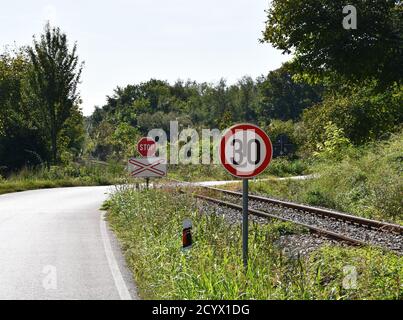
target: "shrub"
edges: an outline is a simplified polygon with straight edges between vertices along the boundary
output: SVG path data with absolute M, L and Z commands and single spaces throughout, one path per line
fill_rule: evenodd
M 268 173 L 276 176 L 281 177 L 293 175 L 301 175 L 307 172 L 307 163 L 302 160 L 292 160 L 292 161 L 284 157 L 278 157 L 280 158 L 273 159 L 273 160 L 267 170 Z

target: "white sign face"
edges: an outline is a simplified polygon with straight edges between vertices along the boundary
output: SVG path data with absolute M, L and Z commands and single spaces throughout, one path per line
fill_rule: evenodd
M 240 124 L 230 128 L 223 137 L 220 144 L 220 160 L 225 169 L 235 176 L 242 178 L 249 178 L 258 175 L 267 167 L 271 160 L 272 154 L 272 146 L 270 140 L 265 132 L 258 127 L 250 124 Z
M 157 157 L 149 157 L 145 158 L 130 158 L 128 162 L 128 170 L 131 176 L 136 177 L 162 177 L 166 176 L 167 172 L 167 168 L 166 159 Z

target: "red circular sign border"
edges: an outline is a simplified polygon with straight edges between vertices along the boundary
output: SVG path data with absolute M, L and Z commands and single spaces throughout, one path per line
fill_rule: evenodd
M 265 170 L 272 160 L 273 150 L 272 144 L 270 139 L 268 136 L 262 129 L 255 125 L 247 123 L 241 123 L 243 124 L 238 124 L 228 128 L 224 135 L 222 137 L 220 142 L 220 146 L 219 155 L 220 161 L 223 167 L 232 175 L 239 178 L 249 178 L 257 176 Z M 226 163 L 225 154 L 225 142 L 229 137 L 235 133 L 235 130 L 249 130 L 253 129 L 264 141 L 267 148 L 267 154 L 270 154 L 270 156 L 266 158 L 260 166 L 251 173 L 244 175 L 240 175 L 236 174 L 236 169 L 232 167 L 229 163 Z

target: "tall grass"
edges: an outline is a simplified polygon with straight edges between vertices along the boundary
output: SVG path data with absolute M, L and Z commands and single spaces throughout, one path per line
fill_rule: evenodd
M 402 258 L 373 249 L 345 249 L 338 247 L 326 247 L 308 257 L 288 257 L 275 243 L 281 234 L 295 231 L 294 227 L 280 222 L 265 225 L 253 223 L 250 227 L 250 259 L 247 273 L 244 272 L 241 259 L 241 232 L 240 225 L 236 223 L 230 224 L 222 217 L 212 214 L 201 214 L 194 201 L 189 196 L 181 195 L 171 191 L 153 190 L 138 192 L 127 189 L 116 193 L 106 206 L 109 210 L 108 219 L 122 244 L 128 264 L 133 273 L 142 298 L 147 299 L 365 299 L 398 299 L 403 297 L 400 282 L 402 275 Z M 193 222 L 194 247 L 184 252 L 181 248 L 182 221 L 189 217 Z M 354 265 L 359 272 L 358 287 L 354 290 L 344 289 L 342 285 L 344 277 L 343 270 L 344 265 Z
M 33 168 L 24 168 L 17 172 L 8 175 L 7 179 L 3 178 L 0 179 L 0 194 L 14 192 L 43 188 L 65 187 L 78 186 L 107 185 L 125 182 L 127 177 L 122 164 L 111 162 L 106 165 L 94 164 L 77 164 L 73 163 L 62 166 L 53 166 L 49 168 L 44 166 Z
M 402 161 L 403 139 L 403 134 L 394 136 L 389 140 L 368 145 L 364 147 L 347 150 L 345 155 L 339 162 L 321 161 L 311 169 L 319 175 L 317 179 L 298 181 L 276 181 L 252 183 L 251 190 L 260 193 L 310 204 L 328 207 L 370 218 L 386 220 L 394 222 L 403 223 L 402 199 L 403 185 L 402 173 L 403 169 Z

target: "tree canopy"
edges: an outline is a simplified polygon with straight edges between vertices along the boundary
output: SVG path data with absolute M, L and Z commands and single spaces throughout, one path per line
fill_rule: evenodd
M 67 37 L 57 28 L 52 28 L 46 24 L 44 34 L 40 36 L 40 40 L 34 40 L 32 47 L 25 47 L 11 51 L 6 51 L 0 55 L 0 168 L 6 172 L 26 166 L 55 163 L 71 160 L 82 152 L 84 140 L 84 127 L 83 118 L 79 105 L 80 101 L 77 88 L 80 79 L 81 69 L 76 52 L 76 45 L 70 50 L 67 41 Z
M 76 54 L 76 46 L 75 44 L 70 52 L 68 45 L 67 36 L 57 28 L 51 28 L 49 24 L 46 24 L 44 32 L 41 36 L 39 41 L 35 40 L 32 48 L 27 48 L 32 66 L 29 76 L 29 92 L 32 96 L 32 100 L 38 116 L 40 119 L 39 123 L 43 126 L 43 131 L 47 133 L 50 139 L 52 159 L 53 163 L 57 162 L 59 155 L 57 142 L 60 132 L 68 119 L 78 110 L 79 94 L 77 90 L 77 86 L 80 80 L 82 68 Z
M 270 7 L 267 11 L 268 18 L 262 41 L 270 42 L 274 47 L 281 50 L 285 53 L 293 53 L 295 58 L 294 65 L 302 72 L 306 72 L 317 77 L 322 77 L 335 74 L 356 82 L 371 78 L 375 78 L 382 84 L 388 85 L 401 79 L 403 65 L 402 38 L 403 31 L 402 26 L 403 11 L 402 0 L 356 0 L 350 3 L 356 7 L 358 23 L 357 29 L 344 29 L 342 23 L 344 15 L 342 9 L 347 3 L 343 0 L 273 0 Z

